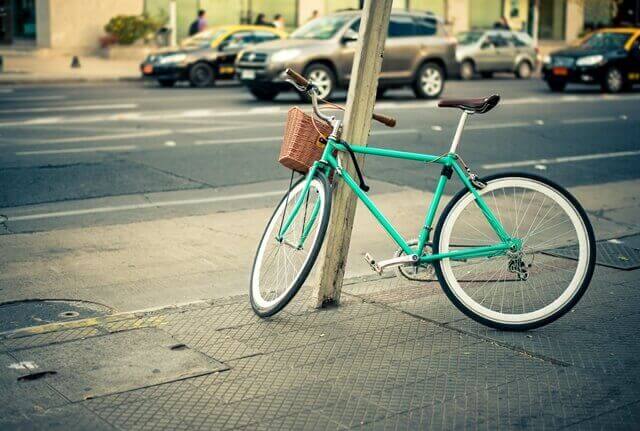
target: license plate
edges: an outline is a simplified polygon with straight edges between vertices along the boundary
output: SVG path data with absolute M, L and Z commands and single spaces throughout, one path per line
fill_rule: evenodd
M 148 75 L 153 73 L 153 65 L 149 64 L 145 64 L 143 67 L 143 70 L 142 70 L 144 74 Z
M 245 79 L 249 80 L 251 79 L 255 79 L 256 75 L 255 71 L 253 70 L 243 70 L 241 73 L 241 79 Z
M 563 67 L 554 67 L 552 71 L 554 75 L 559 76 L 567 76 L 569 72 L 567 68 Z
M 219 69 L 219 73 L 222 74 L 233 74 L 235 70 L 233 66 L 220 66 Z

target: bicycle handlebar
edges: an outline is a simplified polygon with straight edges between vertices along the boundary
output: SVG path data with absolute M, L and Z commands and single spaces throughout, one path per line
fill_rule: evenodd
M 314 88 L 314 85 L 300 74 L 290 68 L 286 68 L 285 72 L 298 87 L 300 91 L 309 91 Z M 396 119 L 395 118 L 380 114 L 374 112 L 372 115 L 373 119 L 389 127 L 395 127 L 396 123 Z

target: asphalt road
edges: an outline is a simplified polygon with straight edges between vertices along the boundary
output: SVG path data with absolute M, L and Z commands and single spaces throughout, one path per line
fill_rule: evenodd
M 182 87 L 167 89 L 140 83 L 121 84 L 0 87 L 0 214 L 27 223 L 11 231 L 33 231 L 82 224 L 108 224 L 194 212 L 201 205 L 214 205 L 216 211 L 261 205 L 261 197 L 276 197 L 290 173 L 276 163 L 286 110 L 300 102 L 294 93 L 282 95 L 273 103 L 257 102 L 241 87 L 231 83 L 204 90 Z M 597 89 L 575 87 L 560 95 L 550 93 L 540 80 L 521 81 L 505 78 L 467 82 L 449 82 L 443 97 L 479 97 L 499 92 L 503 102 L 489 114 L 471 117 L 459 151 L 463 159 L 480 174 L 517 170 L 541 173 L 566 186 L 597 184 L 640 177 L 640 91 L 616 96 L 601 95 Z M 390 91 L 378 104 L 378 111 L 399 118 L 395 130 L 375 124 L 370 141 L 371 146 L 437 154 L 447 151 L 459 116 L 458 110 L 436 108 L 434 102 L 416 101 L 408 90 Z M 432 188 L 439 173 L 438 167 L 387 159 L 368 158 L 365 174 L 375 180 L 422 189 Z M 162 208 L 147 204 L 155 211 L 143 211 L 146 197 L 156 193 L 169 203 Z M 77 217 L 51 223 L 49 215 L 66 211 Z M 220 190 L 219 200 L 199 198 L 201 190 Z M 94 208 L 112 208 L 119 205 L 130 206 L 130 210 L 96 212 Z M 82 219 L 84 212 L 93 209 L 93 216 Z M 451 183 L 449 193 L 460 186 Z

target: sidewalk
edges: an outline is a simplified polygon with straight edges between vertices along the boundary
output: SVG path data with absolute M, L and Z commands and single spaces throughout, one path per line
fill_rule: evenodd
M 4 67 L 0 75 L 0 85 L 8 85 L 38 83 L 67 83 L 93 81 L 123 81 L 140 80 L 139 61 L 125 60 L 109 60 L 97 57 L 85 56 L 79 56 L 80 68 L 71 68 L 72 56 L 56 54 L 45 55 L 13 53 L 9 50 L 0 50 L 0 55 L 4 60 Z
M 557 322 L 545 328 L 524 333 L 511 333 L 489 330 L 464 317 L 448 301 L 435 283 L 417 284 L 387 278 L 346 285 L 343 306 L 311 312 L 302 301 L 310 294 L 303 289 L 285 311 L 271 320 L 260 320 L 252 313 L 246 296 L 151 312 L 127 314 L 27 329 L 5 334 L 0 343 L 2 367 L 2 429 L 150 429 L 408 429 L 608 429 L 638 429 L 640 425 L 640 372 L 637 366 L 640 347 L 638 340 L 640 271 L 622 271 L 598 266 L 594 282 L 576 309 Z

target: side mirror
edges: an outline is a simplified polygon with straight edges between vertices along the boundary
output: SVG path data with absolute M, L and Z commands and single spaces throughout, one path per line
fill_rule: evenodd
M 358 33 L 352 29 L 350 28 L 345 31 L 345 32 L 342 38 L 342 43 L 354 42 L 358 40 Z

